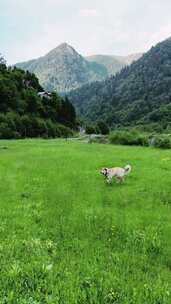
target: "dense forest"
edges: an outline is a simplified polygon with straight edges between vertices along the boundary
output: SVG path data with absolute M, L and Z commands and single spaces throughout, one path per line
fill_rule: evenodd
M 71 135 L 76 127 L 76 117 L 74 108 L 67 98 L 62 98 L 55 93 L 47 94 L 40 85 L 38 80 L 34 74 L 22 70 L 15 67 L 11 68 L 6 66 L 4 59 L 0 56 L 0 138 L 14 138 L 37 137 L 54 137 L 67 136 Z
M 123 68 L 122 71 L 115 76 L 108 79 L 102 82 L 97 82 L 84 86 L 77 90 L 70 92 L 69 97 L 78 111 L 76 112 L 87 121 L 93 121 L 102 120 L 110 126 L 126 126 L 140 124 L 157 123 L 165 127 L 171 123 L 171 38 L 158 44 L 145 54 L 137 61 L 130 66 Z

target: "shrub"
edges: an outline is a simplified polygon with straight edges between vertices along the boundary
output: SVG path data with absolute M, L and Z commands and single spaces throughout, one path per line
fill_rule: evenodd
M 57 127 L 56 132 L 59 134 L 56 136 L 62 137 L 66 137 L 64 138 L 71 137 L 73 136 L 73 131 L 69 128 L 61 124 L 58 124 Z
M 159 123 L 155 122 L 153 123 L 149 123 L 147 124 L 137 125 L 136 129 L 137 127 L 139 131 L 145 133 L 143 132 L 150 133 L 154 132 L 156 133 L 160 133 L 160 134 L 164 132 L 163 126 Z
M 109 134 L 109 128 L 106 123 L 102 122 L 104 121 L 99 121 L 97 124 L 97 133 L 99 133 L 103 135 L 105 135 Z
M 167 149 L 171 148 L 171 137 L 167 135 L 159 135 L 161 136 L 157 136 L 153 137 L 153 146 L 159 148 Z
M 87 142 L 92 143 L 98 143 L 105 144 L 109 143 L 108 137 L 104 135 L 92 135 L 89 137 L 89 141 Z
M 144 146 L 148 145 L 148 136 L 144 134 L 134 130 L 127 131 L 123 130 L 118 130 L 120 131 L 116 131 L 112 132 L 109 136 L 109 139 L 110 143 L 114 144 L 131 145 L 139 145 Z
M 171 148 L 171 136 L 168 134 L 164 134 L 156 135 L 158 134 L 151 135 L 153 134 L 142 133 L 139 131 L 135 129 L 127 129 L 123 130 L 114 131 L 109 135 L 109 139 L 110 143 L 114 144 L 129 145 L 136 145 L 147 146 L 151 146 L 159 148 L 167 149 Z
M 0 139 L 10 139 L 14 138 L 14 134 L 13 130 L 9 127 L 7 123 L 3 122 L 1 123 L 0 124 Z
M 55 138 L 57 135 L 57 128 L 56 124 L 54 124 L 49 118 L 46 122 L 47 131 L 47 135 L 46 137 Z M 60 133 L 59 131 L 59 135 L 60 137 Z M 45 138 L 45 134 L 44 137 Z
M 95 126 L 90 125 L 86 125 L 85 130 L 87 135 L 88 134 L 96 134 L 96 130 Z

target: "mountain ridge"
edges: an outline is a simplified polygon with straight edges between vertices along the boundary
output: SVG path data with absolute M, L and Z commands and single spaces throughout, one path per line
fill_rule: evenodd
M 108 72 L 108 76 L 114 75 L 119 72 L 121 71 L 121 69 L 127 65 L 129 65 L 134 61 L 138 60 L 143 54 L 144 53 L 134 53 L 136 54 L 131 54 L 126 56 L 110 55 L 106 55 L 100 54 L 88 56 L 85 58 L 89 61 L 93 61 L 103 65 L 107 68 Z
M 98 80 L 104 80 L 107 76 L 107 72 L 106 68 L 98 64 L 93 62 L 89 62 L 82 56 L 72 47 L 66 43 L 62 43 L 57 47 L 50 51 L 44 56 L 32 60 L 28 62 L 17 63 L 15 66 L 25 70 L 27 69 L 31 72 L 35 73 L 39 79 L 41 84 L 46 90 L 64 92 L 70 91 L 71 89 L 75 89 L 87 83 L 92 82 Z
M 84 85 L 96 81 L 101 81 L 114 74 L 121 70 L 126 64 L 124 60 L 123 64 L 121 61 L 122 60 L 120 55 L 116 60 L 116 56 L 107 56 L 101 55 L 103 59 L 101 62 L 98 60 L 94 61 L 89 57 L 84 57 L 80 54 L 71 46 L 65 42 L 55 48 L 51 50 L 46 54 L 36 59 L 33 59 L 28 61 L 14 64 L 19 68 L 24 69 L 36 74 L 42 86 L 47 90 L 52 91 L 54 90 L 60 93 L 66 93 L 72 90 L 79 88 Z M 104 58 L 105 56 L 106 60 L 110 61 L 110 64 L 104 62 Z

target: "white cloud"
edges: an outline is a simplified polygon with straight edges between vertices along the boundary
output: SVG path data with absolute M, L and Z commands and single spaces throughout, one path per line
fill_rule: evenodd
M 82 54 L 92 54 L 99 53 L 125 55 L 135 52 L 145 51 L 158 42 L 163 40 L 171 35 L 171 24 L 170 20 L 171 4 L 171 0 L 143 0 L 139 1 L 135 0 L 57 0 L 31 0 L 27 1 L 19 0 L 0 0 L 0 28 L 2 28 L 1 35 L 1 45 L 0 50 L 5 56 L 8 62 L 12 63 L 37 57 L 43 55 L 54 47 L 63 42 L 67 42 L 74 47 Z
M 101 15 L 99 11 L 96 9 L 82 9 L 79 11 L 79 15 L 82 17 L 99 17 Z

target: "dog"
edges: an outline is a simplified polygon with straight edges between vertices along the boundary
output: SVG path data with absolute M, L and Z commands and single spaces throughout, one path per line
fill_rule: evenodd
M 117 182 L 122 182 L 124 181 L 124 177 L 130 173 L 132 169 L 130 165 L 127 165 L 123 168 L 119 167 L 109 168 L 102 168 L 99 172 L 107 178 L 107 182 L 110 183 L 112 182 L 112 178 L 115 177 L 119 181 Z

